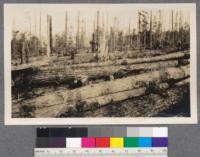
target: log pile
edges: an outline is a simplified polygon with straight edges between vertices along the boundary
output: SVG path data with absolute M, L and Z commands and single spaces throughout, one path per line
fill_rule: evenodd
M 91 107 L 95 104 L 99 107 L 99 106 L 103 106 L 111 102 L 128 99 L 128 98 L 135 97 L 145 94 L 148 84 L 152 82 L 161 83 L 168 80 L 172 79 L 176 81 L 182 79 L 189 77 L 189 66 L 185 66 L 177 68 L 170 68 L 166 69 L 165 73 L 163 75 L 159 70 L 152 72 L 128 77 L 111 81 L 98 83 L 98 84 L 89 85 L 72 90 L 60 90 L 53 93 L 49 93 L 31 100 L 27 100 L 24 105 L 34 106 L 36 109 L 33 113 L 35 117 L 53 117 L 58 116 L 64 111 L 73 110 L 77 110 L 80 106 L 80 110 L 85 110 Z
M 153 92 L 158 92 L 161 96 L 163 91 L 168 92 L 173 94 L 172 86 L 174 88 L 188 84 L 190 74 L 189 53 L 185 51 L 184 52 L 180 52 L 145 58 L 127 59 L 106 62 L 94 63 L 73 64 L 71 65 L 64 64 L 60 65 L 48 61 L 48 65 L 45 65 L 39 68 L 37 66 L 37 72 L 30 75 L 28 84 L 34 83 L 35 84 L 39 84 L 42 82 L 51 82 L 55 81 L 61 85 L 63 81 L 65 86 L 70 82 L 76 81 L 78 79 L 82 80 L 80 86 L 74 89 L 67 88 L 61 88 L 50 91 L 41 95 L 18 102 L 14 100 L 13 102 L 17 104 L 12 112 L 19 112 L 21 117 L 58 117 L 65 113 L 81 113 L 89 110 L 98 109 L 107 105 L 130 99 L 144 96 L 152 93 Z M 170 98 L 167 98 L 166 105 L 162 106 L 154 106 L 155 111 L 166 110 L 166 106 L 170 106 Z M 97 82 L 90 82 L 91 79 L 99 80 L 101 75 L 110 79 Z M 165 97 L 159 100 L 164 102 Z M 150 116 L 150 110 L 149 113 L 145 113 L 142 115 L 149 114 Z

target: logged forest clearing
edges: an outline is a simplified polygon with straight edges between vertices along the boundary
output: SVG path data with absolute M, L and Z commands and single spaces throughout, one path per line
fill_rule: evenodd
M 159 54 L 155 56 L 149 56 L 150 51 L 147 51 L 147 58 L 134 58 L 122 59 L 114 61 L 94 63 L 69 64 L 70 60 L 65 57 L 56 58 L 54 57 L 45 60 L 39 64 L 38 61 L 33 62 L 31 66 L 24 69 L 23 66 L 13 67 L 12 75 L 15 75 L 15 84 L 13 87 L 13 108 L 12 106 L 13 115 L 17 117 L 49 117 L 72 116 L 82 116 L 89 113 L 96 116 L 113 116 L 110 110 L 101 115 L 102 110 L 105 110 L 111 106 L 117 108 L 113 112 L 118 114 L 120 116 L 151 116 L 162 111 L 181 105 L 187 102 L 182 102 L 185 96 L 188 95 L 190 74 L 189 67 L 189 51 L 182 51 L 165 54 Z M 124 114 L 121 108 L 125 108 Z M 183 93 L 179 93 L 180 89 Z M 142 108 L 143 112 L 139 112 Z
M 12 118 L 42 118 L 81 117 L 186 117 L 190 117 L 190 24 L 187 15 L 184 11 L 168 10 L 140 10 L 135 13 L 138 20 L 134 19 L 137 28 L 132 27 L 130 18 L 129 17 L 128 28 L 124 29 L 120 24 L 120 18 L 106 14 L 99 11 L 95 11 L 95 18 L 88 24 L 92 24 L 92 30 L 87 33 L 87 21 L 80 12 L 77 13 L 76 30 L 73 36 L 73 28 L 70 24 L 69 12 L 65 12 L 63 21 L 64 29 L 62 33 L 54 33 L 55 23 L 52 15 L 48 13 L 43 15 L 37 13 L 39 22 L 32 26 L 30 21 L 28 31 L 22 32 L 13 27 L 12 33 L 11 50 L 12 59 L 11 63 L 12 77 Z M 46 36 L 43 37 L 41 29 L 43 20 L 40 19 L 44 17 L 46 26 L 45 30 Z M 109 18 L 115 22 L 109 24 Z M 33 33 L 33 27 L 35 27 L 35 33 Z

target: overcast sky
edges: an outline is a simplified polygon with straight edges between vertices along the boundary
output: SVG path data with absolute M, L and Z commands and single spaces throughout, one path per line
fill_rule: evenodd
M 86 27 L 86 32 L 90 35 L 93 30 L 94 26 L 94 21 L 96 21 L 96 12 L 99 11 L 100 13 L 100 24 L 104 20 L 105 27 L 114 26 L 114 17 L 117 17 L 118 23 L 119 28 L 127 32 L 129 27 L 129 20 L 130 22 L 131 29 L 137 29 L 138 25 L 138 10 L 144 10 L 148 11 L 153 10 L 153 14 L 158 20 L 158 10 L 161 9 L 162 11 L 163 29 L 168 30 L 171 26 L 171 10 L 174 10 L 174 19 L 177 13 L 182 14 L 182 18 L 183 24 L 186 20 L 188 23 L 190 14 L 190 9 L 186 6 L 182 5 L 182 7 L 174 5 L 161 5 L 149 4 L 145 5 L 125 4 L 90 4 L 30 4 L 8 4 L 5 8 L 9 14 L 9 18 L 6 20 L 11 20 L 15 30 L 26 31 L 35 33 L 35 24 L 36 26 L 36 34 L 39 35 L 39 16 L 41 12 L 41 16 L 42 26 L 41 25 L 42 32 L 42 36 L 46 37 L 47 19 L 47 14 L 52 15 L 52 24 L 53 34 L 60 33 L 64 32 L 65 16 L 66 10 L 68 13 L 68 28 L 72 33 L 72 35 L 75 35 L 77 30 L 77 21 L 78 11 L 80 14 L 80 20 L 81 24 L 80 28 Z M 81 23 L 84 19 L 85 23 Z

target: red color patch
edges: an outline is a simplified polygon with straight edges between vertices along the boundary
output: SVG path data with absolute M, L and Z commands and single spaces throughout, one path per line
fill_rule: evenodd
M 95 138 L 95 146 L 100 148 L 103 147 L 110 147 L 110 138 L 106 137 L 98 137 L 100 138 Z

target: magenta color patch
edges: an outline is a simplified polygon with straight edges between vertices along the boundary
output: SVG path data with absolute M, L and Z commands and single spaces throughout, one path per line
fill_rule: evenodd
M 95 138 L 82 138 L 82 148 L 90 148 L 95 147 Z

